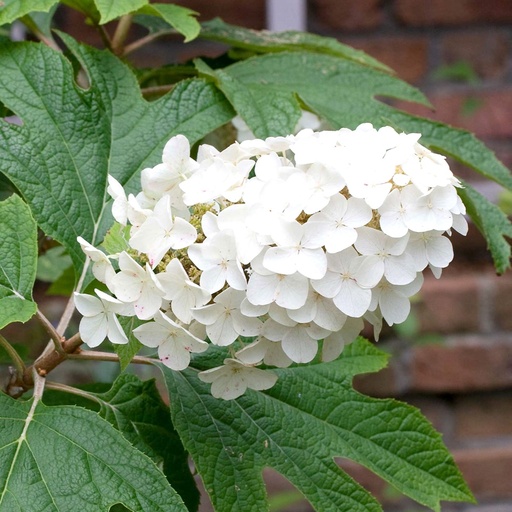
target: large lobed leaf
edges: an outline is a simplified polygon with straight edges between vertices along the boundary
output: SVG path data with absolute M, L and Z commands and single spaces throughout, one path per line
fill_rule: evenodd
M 22 403 L 0 393 L 0 510 L 12 512 L 29 510 L 33 512 L 68 512 L 72 510 L 83 512 L 107 512 L 115 503 L 121 503 L 134 512 L 187 512 L 183 502 L 151 460 L 135 448 L 116 430 L 96 413 L 78 407 L 66 406 L 47 407 L 39 401 L 35 407 L 33 399 Z
M 298 31 L 286 31 L 277 33 L 264 30 L 258 31 L 229 24 L 218 18 L 202 23 L 200 37 L 206 39 L 217 41 L 236 48 L 240 48 L 258 53 L 289 51 L 308 51 L 332 55 L 389 72 L 393 71 L 382 63 L 361 51 L 341 43 L 336 39 Z
M 0 47 L 0 100 L 21 118 L 23 126 L 0 122 L 0 169 L 16 186 L 29 204 L 35 218 L 46 234 L 61 242 L 68 250 L 79 272 L 85 258 L 75 238 L 80 235 L 97 245 L 112 222 L 106 191 L 108 173 L 112 174 L 131 191 L 139 187 L 138 180 L 141 169 L 159 163 L 164 145 L 171 136 L 181 133 L 194 142 L 229 120 L 234 113 L 226 100 L 212 85 L 197 79 L 181 82 L 174 90 L 157 101 L 150 103 L 143 99 L 134 76 L 128 68 L 112 54 L 79 45 L 67 36 L 63 36 L 88 74 L 90 85 L 86 91 L 76 85 L 71 64 L 60 54 L 42 45 L 28 43 L 8 44 Z
M 334 463 L 334 457 L 347 457 L 365 466 L 389 482 L 404 494 L 439 512 L 441 500 L 469 501 L 473 499 L 440 436 L 415 408 L 393 400 L 378 400 L 361 395 L 351 388 L 351 379 L 356 374 L 375 371 L 386 365 L 386 356 L 361 338 L 345 349 L 340 359 L 331 363 L 279 370 L 279 381 L 268 393 L 250 392 L 235 401 L 226 402 L 212 397 L 207 386 L 199 380 L 195 371 L 174 372 L 161 365 L 169 392 L 173 422 L 195 463 L 218 512 L 260 512 L 268 509 L 261 470 L 268 466 L 277 470 L 299 489 L 317 511 L 356 512 L 381 511 L 380 505 Z
M 232 65 L 222 70 L 211 70 L 200 62 L 198 66 L 200 73 L 213 79 L 258 138 L 292 133 L 296 123 L 298 109 L 302 104 L 328 121 L 333 128 L 347 127 L 354 128 L 361 123 L 369 122 L 378 127 L 391 124 L 401 131 L 422 133 L 421 142 L 434 150 L 454 158 L 486 177 L 512 190 L 512 176 L 509 170 L 497 159 L 492 151 L 468 132 L 431 120 L 414 116 L 395 109 L 377 99 L 381 97 L 396 98 L 406 101 L 428 103 L 420 92 L 396 78 L 387 74 L 335 56 L 306 52 L 282 52 L 252 58 Z M 488 242 L 498 272 L 503 273 L 510 265 L 510 246 L 505 237 L 510 237 L 510 222 L 499 222 L 499 228 L 488 229 L 492 222 L 478 222 L 475 216 L 483 218 L 493 206 L 481 197 L 470 210 L 477 226 L 481 228 Z M 280 101 L 271 101 L 274 95 Z
M 172 424 L 168 407 L 163 403 L 154 380 L 142 381 L 133 374 L 121 374 L 106 392 L 96 392 L 81 390 L 79 395 L 66 392 L 49 390 L 44 396 L 46 402 L 52 405 L 79 405 L 96 411 L 122 434 L 135 447 L 150 457 L 161 469 L 174 489 L 179 493 L 190 512 L 197 510 L 199 502 L 199 493 L 188 465 L 188 456 Z M 101 385 L 93 385 L 94 389 Z
M 37 227 L 28 207 L 19 196 L 13 195 L 4 201 L 0 202 L 0 329 L 12 322 L 26 322 L 36 311 L 36 305 L 32 299 L 32 288 L 35 280 L 37 263 Z

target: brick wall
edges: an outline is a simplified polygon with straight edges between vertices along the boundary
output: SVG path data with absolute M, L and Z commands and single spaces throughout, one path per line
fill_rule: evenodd
M 407 333 L 390 331 L 381 346 L 395 354 L 389 368 L 377 375 L 359 378 L 356 386 L 361 390 L 375 396 L 395 396 L 418 406 L 442 433 L 479 502 L 477 506 L 447 504 L 442 511 L 485 512 L 511 512 L 512 505 L 512 271 L 500 278 L 495 275 L 482 239 L 473 226 L 467 238 L 455 237 L 456 263 L 438 280 L 428 277 L 412 313 L 417 325 Z M 407 104 L 403 108 L 470 130 L 487 143 L 508 167 L 512 167 L 512 0 L 308 0 L 309 31 L 333 37 L 367 52 L 396 70 L 398 76 L 420 87 L 435 106 L 434 112 Z M 265 25 L 264 1 L 241 2 L 237 0 L 180 0 L 175 2 L 200 11 L 203 20 L 219 15 L 229 22 L 259 29 Z M 397 496 L 382 482 L 353 464 L 342 463 L 385 502 L 387 511 L 423 510 Z M 146 65 L 169 59 L 175 48 L 170 40 L 139 56 Z M 175 59 L 192 57 L 199 49 L 214 54 L 218 47 L 193 42 L 184 53 L 173 55 Z M 281 489 L 287 484 L 271 473 L 268 479 L 273 489 Z M 497 197 L 499 190 L 493 187 L 483 189 L 490 197 Z M 291 506 L 290 511 L 310 510 L 307 504 Z M 78 21 L 63 16 L 62 23 L 73 23 L 75 34 Z M 464 177 L 478 183 L 478 177 L 461 170 Z M 84 29 L 84 37 L 93 42 L 95 37 Z

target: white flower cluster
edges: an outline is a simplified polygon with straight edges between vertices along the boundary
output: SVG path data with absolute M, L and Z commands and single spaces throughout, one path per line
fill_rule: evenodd
M 389 126 L 376 130 L 369 123 L 352 130 L 314 132 L 308 128 L 295 135 L 234 143 L 221 153 L 209 145 L 200 145 L 196 161 L 190 157 L 190 145 L 184 136 L 173 137 L 164 148 L 162 164 L 142 170 L 140 194 L 127 196 L 119 183 L 110 176 L 108 192 L 114 200 L 112 212 L 117 222 L 129 229 L 127 250 L 110 256 L 79 239 L 85 253 L 92 259 L 94 276 L 106 285 L 113 297 L 98 290 L 96 297 L 76 293 L 76 306 L 83 316 L 79 329 L 84 342 L 94 348 L 107 336 L 114 344 L 128 342 L 116 315 L 135 315 L 145 322 L 132 332 L 146 346 L 155 347 L 164 364 L 177 371 L 189 366 L 191 352 L 204 352 L 209 346 L 205 339 L 218 346 L 228 346 L 240 338 L 252 338 L 219 367 L 199 373 L 201 380 L 212 384 L 212 395 L 230 400 L 242 394 L 247 388 L 266 389 L 275 384 L 276 374 L 256 367 L 261 364 L 280 367 L 313 361 L 321 345 L 321 360 L 331 361 L 362 331 L 364 319 L 373 325 L 378 338 L 383 318 L 389 325 L 405 321 L 410 309 L 409 298 L 422 287 L 422 272 L 428 265 L 437 277 L 453 258 L 452 244 L 445 235 L 453 229 L 466 234 L 465 209 L 454 188 L 460 185 L 443 158 L 418 144 L 419 134 L 399 134 Z

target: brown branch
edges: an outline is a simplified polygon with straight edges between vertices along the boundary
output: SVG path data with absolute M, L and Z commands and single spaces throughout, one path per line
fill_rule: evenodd
M 37 372 L 38 376 L 44 377 L 52 370 L 68 358 L 68 354 L 75 353 L 80 350 L 79 348 L 82 343 L 79 332 L 70 338 L 62 342 L 62 353 L 55 350 L 43 355 L 35 361 L 33 365 L 27 368 L 24 372 L 22 382 L 23 392 L 33 387 L 34 384 L 33 371 Z

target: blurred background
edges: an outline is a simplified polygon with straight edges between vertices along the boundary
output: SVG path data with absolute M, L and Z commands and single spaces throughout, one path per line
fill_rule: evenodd
M 512 270 L 500 277 L 496 276 L 484 241 L 473 225 L 465 238 L 454 233 L 455 260 L 438 281 L 426 272 L 426 284 L 415 301 L 412 314 L 405 323 L 386 331 L 378 347 L 393 354 L 389 368 L 377 374 L 357 379 L 356 388 L 375 397 L 396 397 L 419 407 L 441 433 L 478 501 L 479 505 L 445 504 L 442 512 L 512 512 Z M 219 16 L 227 22 L 255 29 L 286 30 L 304 30 L 331 37 L 365 51 L 394 69 L 400 78 L 420 88 L 433 104 L 434 110 L 409 104 L 399 105 L 410 112 L 427 116 L 470 131 L 486 143 L 508 167 L 512 168 L 512 0 L 306 0 L 174 0 L 178 4 L 199 11 L 201 21 Z M 225 51 L 224 46 L 204 41 L 195 41 L 183 47 L 180 39 L 170 37 L 134 54 L 133 58 L 144 66 L 183 62 L 198 55 L 218 56 Z M 383 502 L 386 512 L 417 512 L 425 509 L 403 498 L 398 492 L 364 469 L 341 459 L 340 464 Z M 312 510 L 283 478 L 271 471 L 266 475 L 274 511 L 300 512 Z M 512 214 L 512 197 L 460 165 L 453 164 L 452 168 L 457 175 L 469 181 L 508 213 Z M 101 46 L 97 33 L 85 24 L 80 14 L 63 9 L 57 12 L 58 25 L 82 41 Z M 58 317 L 61 302 L 45 299 L 42 308 L 51 317 L 53 307 Z M 205 497 L 201 512 L 212 510 Z M 105 363 L 104 376 L 115 370 Z

